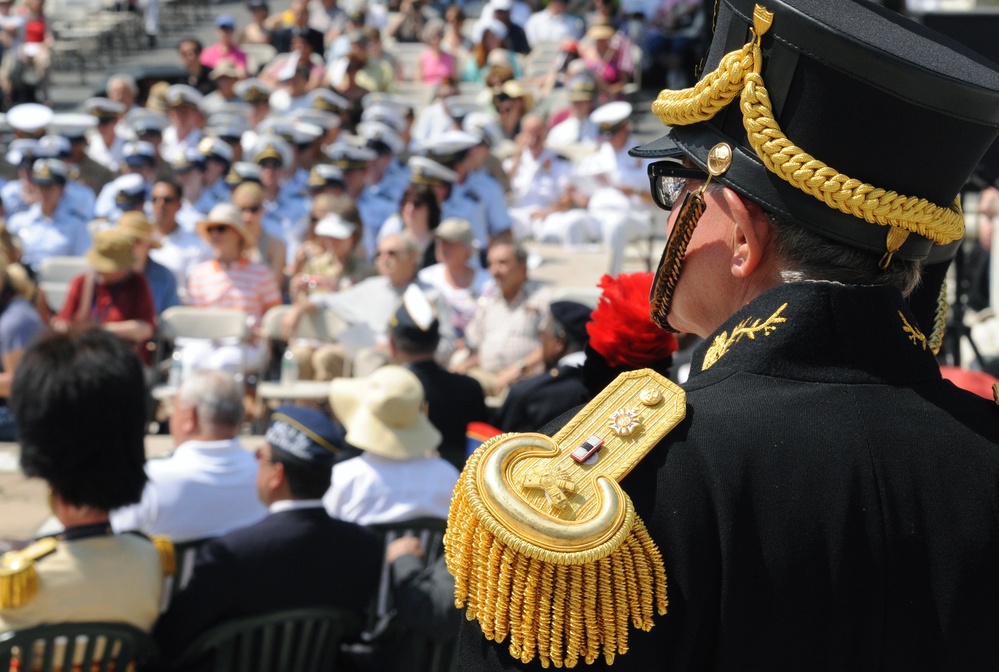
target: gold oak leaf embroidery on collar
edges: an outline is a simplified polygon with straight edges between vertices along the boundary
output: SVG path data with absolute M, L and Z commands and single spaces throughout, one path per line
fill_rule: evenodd
M 902 329 L 907 335 L 909 340 L 914 344 L 921 347 L 924 351 L 927 347 L 927 339 L 918 328 L 910 324 L 902 312 L 898 310 L 898 314 L 903 322 Z
M 779 324 L 786 322 L 786 318 L 781 316 L 782 311 L 787 307 L 788 303 L 784 302 L 764 323 L 758 318 L 750 324 L 752 317 L 745 319 L 734 328 L 730 336 L 727 332 L 723 332 L 717 336 L 705 355 L 702 365 L 702 371 L 709 368 L 728 352 L 732 345 L 742 340 L 744 336 L 754 341 L 758 333 L 769 337 Z

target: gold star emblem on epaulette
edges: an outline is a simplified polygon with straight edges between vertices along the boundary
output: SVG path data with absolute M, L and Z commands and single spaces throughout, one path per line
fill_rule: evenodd
M 618 436 L 624 437 L 629 436 L 633 433 L 640 430 L 642 426 L 642 419 L 633 409 L 619 409 L 610 416 L 608 424 L 612 431 Z

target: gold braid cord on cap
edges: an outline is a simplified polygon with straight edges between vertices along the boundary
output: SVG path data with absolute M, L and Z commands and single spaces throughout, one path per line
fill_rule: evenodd
M 653 111 L 666 126 L 682 126 L 710 120 L 739 94 L 744 123 L 750 144 L 769 171 L 832 208 L 874 224 L 890 226 L 882 266 L 886 267 L 893 253 L 899 249 L 911 232 L 920 235 L 939 245 L 945 245 L 964 237 L 964 219 L 957 202 L 949 207 L 941 207 L 921 198 L 906 196 L 879 188 L 842 174 L 804 151 L 785 136 L 774 116 L 768 93 L 761 76 L 762 58 L 760 38 L 770 27 L 774 15 L 757 4 L 754 13 L 754 39 L 740 49 L 724 55 L 715 71 L 704 76 L 694 87 L 678 91 L 663 90 L 651 107 Z
M 455 578 L 455 605 L 467 607 L 466 618 L 478 621 L 486 638 L 500 643 L 510 637 L 509 654 L 526 664 L 537 656 L 543 666 L 574 667 L 581 657 L 590 664 L 602 654 L 608 664 L 628 650 L 629 624 L 646 631 L 652 628 L 654 615 L 667 613 L 666 580 L 661 554 L 618 482 L 685 416 L 685 392 L 660 375 L 647 369 L 622 374 L 551 438 L 535 433 L 501 435 L 487 441 L 471 456 L 455 488 L 444 541 L 448 568 Z

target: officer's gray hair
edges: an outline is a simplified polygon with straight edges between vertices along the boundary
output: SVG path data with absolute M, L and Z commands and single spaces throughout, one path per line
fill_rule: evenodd
M 238 429 L 243 418 L 243 395 L 241 386 L 229 372 L 209 370 L 199 370 L 194 372 L 184 380 L 178 393 L 177 403 L 195 408 L 199 424 L 208 433 L 220 433 Z
M 813 232 L 781 216 L 768 213 L 768 217 L 775 232 L 775 253 L 780 267 L 779 271 L 782 281 L 787 282 L 806 280 L 824 280 L 849 284 L 882 285 L 894 287 L 907 297 L 919 285 L 923 263 L 893 258 L 886 270 L 879 267 L 883 254 L 862 250 L 833 240 Z
M 139 92 L 139 88 L 135 78 L 128 74 L 120 73 L 109 78 L 106 88 L 110 90 L 113 84 L 120 82 L 131 92 L 133 96 L 137 96 Z

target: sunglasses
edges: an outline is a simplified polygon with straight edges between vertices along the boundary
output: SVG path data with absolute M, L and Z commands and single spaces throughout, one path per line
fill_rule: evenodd
M 399 256 L 400 252 L 399 250 L 389 249 L 391 250 L 379 250 L 376 254 L 376 258 L 386 256 L 391 257 L 395 257 Z
M 668 211 L 672 209 L 686 185 L 687 180 L 695 180 L 702 181 L 708 179 L 708 173 L 699 168 L 688 168 L 674 161 L 659 161 L 648 165 L 648 173 L 653 200 L 659 208 Z
M 167 204 L 175 203 L 179 200 L 175 197 L 169 197 L 154 196 L 150 199 L 154 203 L 161 202 Z
M 205 228 L 209 235 L 220 234 L 224 233 L 232 227 L 224 225 L 212 225 Z
M 403 205 L 409 204 L 415 207 L 424 207 L 428 205 L 425 201 L 417 200 L 407 200 L 403 201 Z
M 253 205 L 240 207 L 242 212 L 246 212 L 252 214 L 256 214 L 261 211 L 263 206 L 260 204 Z

